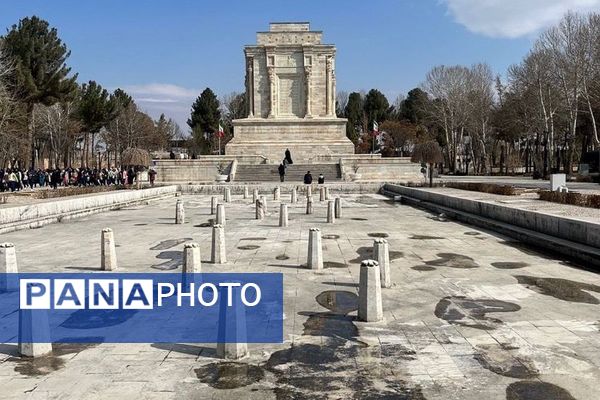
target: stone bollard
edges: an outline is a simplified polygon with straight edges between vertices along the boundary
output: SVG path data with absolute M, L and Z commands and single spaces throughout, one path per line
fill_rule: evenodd
M 184 274 L 201 273 L 201 260 L 200 247 L 198 243 L 187 243 L 184 245 L 183 262 L 182 273 Z
M 0 292 L 13 291 L 18 289 L 18 276 L 16 275 L 18 271 L 16 253 L 16 249 L 13 243 L 0 243 Z
M 253 203 L 257 203 L 256 202 L 259 197 L 258 189 L 254 189 L 253 192 Z
M 322 270 L 323 268 L 322 242 L 320 229 L 316 228 L 310 228 L 309 235 L 307 265 L 308 269 Z
M 115 244 L 113 231 L 109 228 L 103 228 L 101 236 L 101 270 L 112 271 L 117 269 L 117 261 Z
M 293 188 L 291 192 L 291 203 L 293 204 L 297 203 L 297 189 L 295 188 Z
M 308 185 L 307 188 L 306 194 L 307 198 L 312 196 L 312 186 Z
M 227 203 L 231 202 L 231 189 L 229 188 L 225 188 L 224 191 L 224 201 Z
M 329 187 L 325 186 L 325 200 L 330 200 L 330 196 Z
M 262 195 L 261 194 L 260 198 L 264 204 L 264 208 L 265 214 L 266 214 L 268 210 L 266 197 Z
M 215 224 L 223 225 L 224 227 L 226 224 L 225 204 L 218 204 L 217 206 L 217 210 L 216 215 Z
M 335 222 L 334 201 L 330 201 L 332 200 L 328 201 L 327 214 L 327 223 L 335 223 Z
M 265 205 L 262 198 L 260 198 L 255 201 L 255 209 L 256 207 L 255 214 L 255 219 L 260 220 L 264 219 L 266 212 Z
M 225 240 L 225 236 L 224 229 L 223 225 L 217 224 L 213 226 L 212 239 L 211 263 L 215 264 L 223 264 L 227 262 L 226 255 Z
M 177 200 L 176 204 L 176 208 L 175 223 L 178 224 L 184 224 L 185 222 L 185 212 L 183 203 L 181 200 Z
M 359 300 L 358 319 L 367 322 L 376 322 L 381 320 L 383 317 L 381 289 L 379 266 L 376 260 L 365 260 L 361 262 L 359 282 Z
M 387 240 L 381 238 L 374 240 L 373 254 L 373 258 L 378 262 L 380 271 L 380 279 L 382 288 L 390 288 L 392 284 L 391 281 L 390 269 L 389 254 L 389 248 Z
M 338 197 L 335 200 L 335 218 L 341 218 L 342 214 L 342 210 L 341 199 L 342 198 Z
M 276 187 L 273 192 L 273 200 L 278 201 L 280 200 L 280 187 Z
M 309 196 L 310 197 L 307 197 L 306 213 L 307 215 L 313 213 L 313 203 L 312 196 Z
M 281 204 L 280 206 L 279 225 L 281 227 L 287 227 L 288 225 L 288 208 L 287 204 Z
M 212 196 L 211 199 L 211 215 L 214 215 L 216 212 L 216 210 L 218 202 L 216 197 L 214 196 Z
M 321 186 L 323 187 L 320 187 L 320 201 L 325 201 L 325 187 Z
M 243 199 L 247 199 L 249 195 L 248 187 L 246 186 L 244 186 L 243 195 Z
M 18 352 L 24 357 L 34 358 L 46 356 L 52 353 L 52 347 L 49 322 L 48 317 L 47 310 L 39 309 L 21 309 L 19 312 L 19 329 Z
M 236 293 L 232 297 L 235 304 L 231 307 L 228 306 L 228 302 L 224 300 L 220 301 L 219 310 L 218 335 L 217 347 L 216 351 L 217 357 L 224 359 L 237 360 L 245 357 L 249 355 L 247 344 L 247 330 L 245 308 L 241 301 L 240 293 Z M 219 299 L 226 299 L 229 294 L 226 287 L 219 287 Z M 234 287 L 231 291 L 239 291 L 239 287 Z

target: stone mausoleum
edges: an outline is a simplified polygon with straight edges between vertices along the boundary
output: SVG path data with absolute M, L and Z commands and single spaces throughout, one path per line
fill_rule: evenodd
M 336 46 L 323 43 L 322 31 L 311 31 L 308 23 L 271 23 L 269 32 L 257 32 L 257 45 L 249 45 L 244 48 L 246 71 L 246 92 L 248 108 L 248 118 L 233 121 L 235 138 L 225 147 L 225 155 L 261 155 L 269 159 L 279 161 L 283 158 L 285 150 L 289 148 L 295 160 L 306 162 L 314 161 L 325 156 L 334 156 L 354 154 L 354 145 L 346 136 L 346 119 L 337 118 L 335 110 L 336 88 L 335 65 Z

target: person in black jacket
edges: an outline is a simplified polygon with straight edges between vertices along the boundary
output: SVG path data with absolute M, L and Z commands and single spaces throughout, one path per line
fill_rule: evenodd
M 309 170 L 304 176 L 304 184 L 312 184 L 312 176 Z
M 291 153 L 289 149 L 286 149 L 285 154 L 285 159 L 287 162 L 287 164 L 293 164 L 293 161 L 291 157 Z
M 278 170 L 281 182 L 284 182 L 285 178 L 285 169 L 286 169 L 284 164 L 282 163 L 279 164 Z

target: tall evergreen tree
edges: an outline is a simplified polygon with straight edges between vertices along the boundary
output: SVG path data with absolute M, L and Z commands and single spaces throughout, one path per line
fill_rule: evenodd
M 188 125 L 191 129 L 197 145 L 199 146 L 202 153 L 210 152 L 211 148 L 212 134 L 217 131 L 221 115 L 220 108 L 220 104 L 215 94 L 210 88 L 206 88 L 195 101 L 192 106 L 191 115 L 187 122 Z
M 415 88 L 408 92 L 407 98 L 401 103 L 399 118 L 407 120 L 413 123 L 419 124 L 424 122 L 427 108 L 429 107 L 429 99 L 427 93 L 419 88 Z
M 390 108 L 389 103 L 387 99 L 383 93 L 376 89 L 371 89 L 367 94 L 365 98 L 364 105 L 364 109 L 367 116 L 370 130 L 373 121 L 380 123 L 386 120 L 388 115 L 389 109 Z
M 349 96 L 344 111 L 344 115 L 348 120 L 347 127 L 347 137 L 352 140 L 355 144 L 358 140 L 361 129 L 363 125 L 364 112 L 363 109 L 363 101 L 360 93 L 352 92 Z
M 12 82 L 17 97 L 26 107 L 28 118 L 31 123 L 34 106 L 38 104 L 50 105 L 71 99 L 75 96 L 78 87 L 76 82 L 77 74 L 69 77 L 71 70 L 65 63 L 71 53 L 59 37 L 56 29 L 50 27 L 48 22 L 33 16 L 21 20 L 11 28 L 3 38 L 4 50 L 15 66 Z M 35 144 L 33 138 L 33 131 L 29 123 L 28 141 L 31 149 L 31 165 L 35 166 Z
M 94 154 L 95 138 L 100 129 L 108 123 L 111 111 L 111 106 L 108 91 L 94 81 L 90 81 L 86 84 L 83 84 L 80 91 L 79 102 L 77 111 L 77 115 L 81 122 L 84 133 L 84 154 L 82 154 L 82 161 L 85 157 L 85 164 L 89 166 L 88 149 L 91 147 L 91 158 L 94 160 Z M 88 144 L 88 135 L 91 135 L 91 146 Z

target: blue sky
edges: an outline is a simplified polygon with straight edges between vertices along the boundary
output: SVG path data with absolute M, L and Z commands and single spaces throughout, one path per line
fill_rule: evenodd
M 0 27 L 3 31 L 24 16 L 37 15 L 49 21 L 72 51 L 68 64 L 79 74 L 79 81 L 95 80 L 107 88 L 123 87 L 134 96 L 141 108 L 156 117 L 162 112 L 172 117 L 187 131 L 185 123 L 192 101 L 207 86 L 220 95 L 243 90 L 243 44 L 254 44 L 256 31 L 267 30 L 270 21 L 310 21 L 312 29 L 324 31 L 324 40 L 338 47 L 337 64 L 338 90 L 357 91 L 376 88 L 384 92 L 390 100 L 420 84 L 428 70 L 435 65 L 470 64 L 487 61 L 496 73 L 504 74 L 510 64 L 518 62 L 527 53 L 539 30 L 557 21 L 566 10 L 600 10 L 600 0 L 294 0 L 237 0 L 233 1 L 173 0 L 85 0 L 3 0 L 0 6 Z

